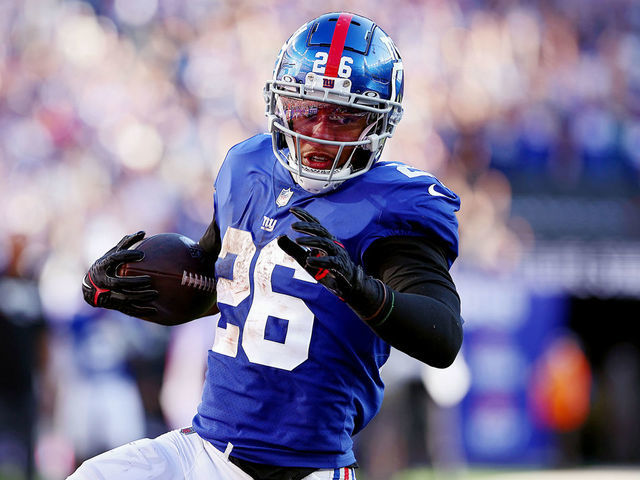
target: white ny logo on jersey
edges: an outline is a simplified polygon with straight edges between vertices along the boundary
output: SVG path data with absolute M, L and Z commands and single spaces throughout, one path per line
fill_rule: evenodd
M 266 216 L 263 216 L 263 220 L 262 224 L 261 229 L 271 232 L 273 231 L 277 222 L 277 220 L 270 218 Z

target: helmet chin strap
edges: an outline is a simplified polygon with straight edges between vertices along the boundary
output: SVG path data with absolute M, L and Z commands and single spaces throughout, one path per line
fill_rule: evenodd
M 315 194 L 319 194 L 327 192 L 335 189 L 341 185 L 344 181 L 334 181 L 334 180 L 327 182 L 327 181 L 308 178 L 300 176 L 291 172 L 291 174 L 295 182 L 307 192 Z

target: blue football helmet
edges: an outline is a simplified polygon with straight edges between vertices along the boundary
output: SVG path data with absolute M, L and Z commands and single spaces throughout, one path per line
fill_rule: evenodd
M 269 130 L 272 135 L 273 150 L 280 163 L 291 172 L 294 179 L 302 188 L 313 193 L 321 193 L 332 190 L 344 181 L 367 172 L 379 158 L 387 139 L 391 137 L 402 116 L 403 74 L 402 60 L 391 38 L 374 22 L 364 17 L 348 13 L 330 13 L 321 16 L 300 27 L 284 44 L 277 58 L 271 81 L 267 82 L 264 90 Z M 329 107 L 339 114 L 344 111 L 366 116 L 366 125 L 357 140 L 345 141 L 337 137 L 331 140 L 317 137 L 294 126 L 293 117 L 300 117 L 299 107 L 291 107 L 306 102 L 312 105 Z M 331 165 L 326 168 L 313 168 L 303 164 L 300 149 L 301 141 L 339 148 Z

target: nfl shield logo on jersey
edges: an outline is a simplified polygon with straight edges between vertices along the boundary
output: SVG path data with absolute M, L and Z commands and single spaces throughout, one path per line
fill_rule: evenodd
M 288 204 L 293 194 L 293 191 L 289 188 L 285 188 L 287 189 L 282 189 L 277 199 L 276 198 L 276 203 L 278 207 L 282 207 Z

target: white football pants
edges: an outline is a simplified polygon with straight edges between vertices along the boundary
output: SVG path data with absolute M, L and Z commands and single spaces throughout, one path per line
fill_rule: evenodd
M 147 438 L 132 442 L 99 455 L 84 462 L 67 480 L 241 480 L 253 480 L 250 476 L 228 460 L 228 452 L 224 454 L 191 430 L 182 429 L 169 432 L 154 439 Z M 348 468 L 318 470 L 307 476 L 304 480 L 355 480 L 355 470 Z

